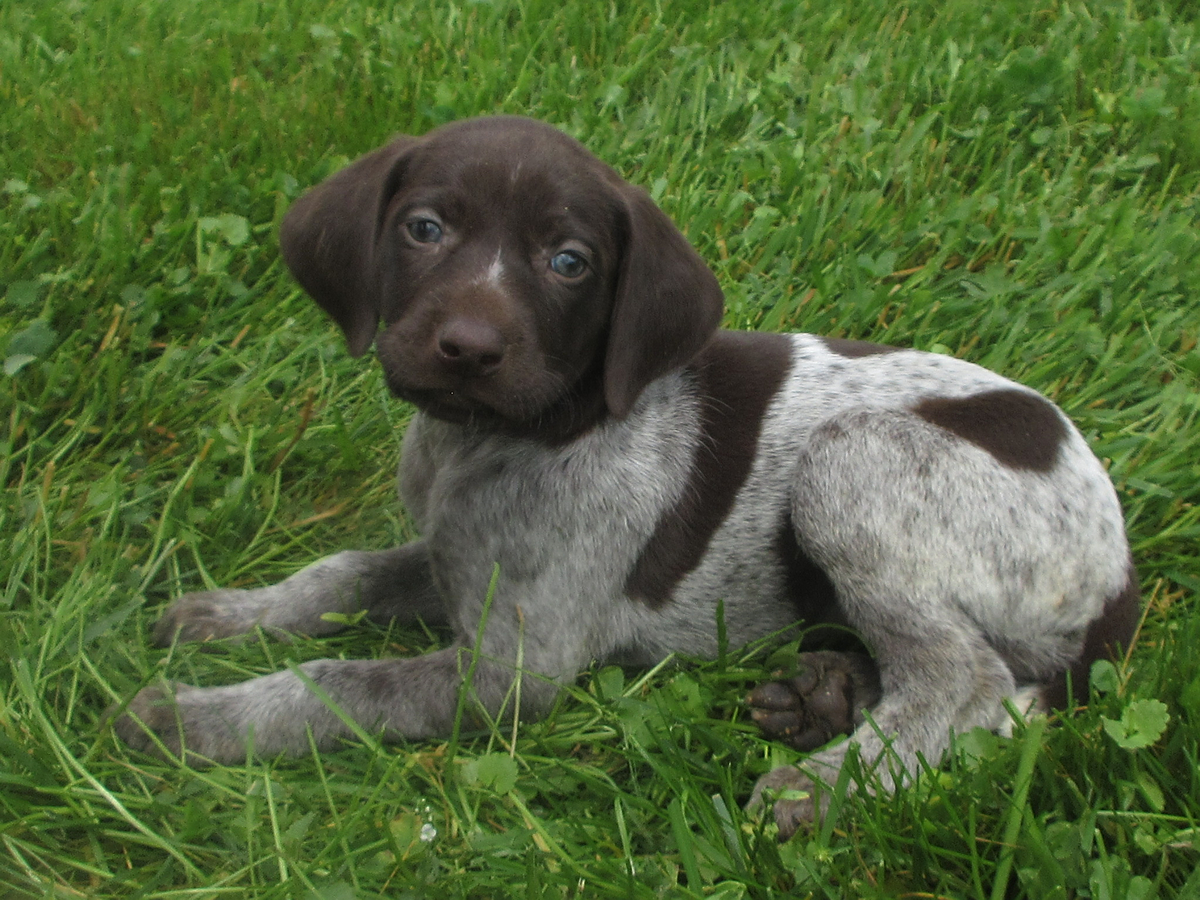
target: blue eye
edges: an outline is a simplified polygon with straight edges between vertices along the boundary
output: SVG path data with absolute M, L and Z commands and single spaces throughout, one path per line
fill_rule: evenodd
M 443 236 L 443 229 L 439 223 L 429 218 L 419 218 L 407 222 L 405 226 L 411 238 L 419 243 L 439 243 Z
M 549 262 L 550 268 L 557 274 L 565 278 L 573 279 L 582 276 L 587 270 L 588 266 L 586 260 L 577 253 L 568 250 L 557 253 Z

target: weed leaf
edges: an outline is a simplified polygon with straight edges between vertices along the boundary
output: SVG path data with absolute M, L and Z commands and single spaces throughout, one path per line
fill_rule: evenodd
M 1124 711 L 1119 721 L 1102 717 L 1103 729 L 1118 745 L 1125 749 L 1140 749 L 1155 743 L 1163 735 L 1170 718 L 1166 705 L 1157 699 L 1134 700 Z
M 507 753 L 494 752 L 483 755 L 464 766 L 464 778 L 470 784 L 476 784 L 494 791 L 499 794 L 506 794 L 515 787 L 518 771 L 517 763 Z

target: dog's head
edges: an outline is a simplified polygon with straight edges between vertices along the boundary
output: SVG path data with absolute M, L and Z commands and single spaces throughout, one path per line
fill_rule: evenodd
M 715 277 L 681 234 L 641 189 L 631 186 L 577 142 L 549 126 L 522 118 L 496 117 L 455 122 L 420 137 L 402 137 L 356 161 L 303 196 L 287 213 L 280 233 L 284 258 L 301 285 L 342 327 L 353 355 L 363 354 L 374 340 L 390 389 L 437 417 L 538 432 L 549 421 L 580 427 L 605 412 L 624 418 L 648 383 L 691 360 L 719 325 L 723 299 Z

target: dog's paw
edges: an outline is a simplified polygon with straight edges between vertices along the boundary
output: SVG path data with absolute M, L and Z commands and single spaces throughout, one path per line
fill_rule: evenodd
M 206 697 L 211 691 L 171 682 L 165 688 L 147 687 L 139 692 L 113 722 L 113 730 L 117 737 L 130 747 L 157 757 L 181 759 L 191 765 L 208 765 L 214 762 L 232 762 L 245 759 L 246 743 Z
M 176 695 L 190 689 L 187 685 L 173 684 L 166 690 L 156 687 L 143 688 L 120 714 L 115 707 L 106 713 L 106 718 L 114 718 L 113 731 L 127 745 L 139 751 L 161 756 L 164 750 L 169 754 L 178 756 L 182 748 L 184 725 L 180 717 Z
M 794 766 L 780 766 L 758 779 L 746 809 L 754 814 L 770 803 L 779 832 L 779 841 L 786 841 L 802 826 L 806 826 L 816 821 L 818 814 L 827 803 L 823 803 L 823 794 L 807 774 Z
M 188 642 L 208 641 L 243 635 L 253 630 L 256 621 L 253 610 L 247 608 L 244 590 L 216 590 L 185 594 L 172 603 L 155 626 L 153 638 L 155 645 L 162 647 L 169 646 L 173 641 Z
M 879 700 L 880 688 L 877 670 L 869 658 L 860 654 L 818 651 L 800 654 L 800 671 L 794 677 L 764 684 L 752 691 L 747 698 L 753 720 L 768 738 L 781 741 L 798 750 L 810 751 L 824 745 L 839 735 L 850 734 L 863 719 L 861 710 L 872 706 Z

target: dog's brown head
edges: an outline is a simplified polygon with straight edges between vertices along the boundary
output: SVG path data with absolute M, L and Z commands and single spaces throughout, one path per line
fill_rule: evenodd
M 645 192 L 630 185 L 571 138 L 544 124 L 512 116 L 454 122 L 419 138 L 401 137 L 360 159 L 303 196 L 284 217 L 281 238 L 284 259 L 300 283 L 345 331 L 351 354 L 360 356 L 375 340 L 390 389 L 436 417 L 531 432 L 579 430 L 607 412 L 624 418 L 647 383 L 686 363 L 703 347 L 719 324 L 723 298 L 712 272 Z

